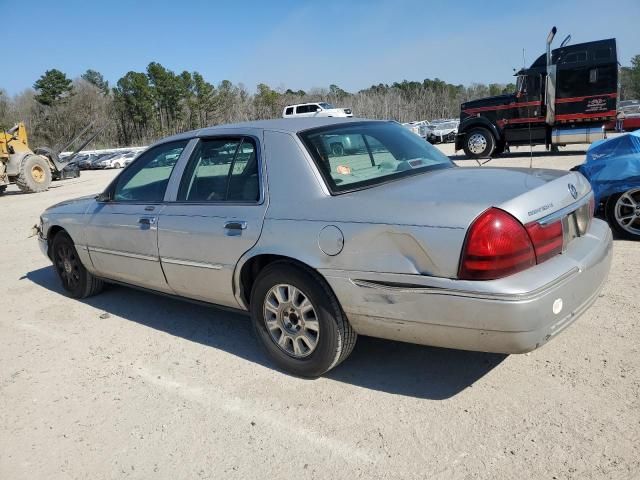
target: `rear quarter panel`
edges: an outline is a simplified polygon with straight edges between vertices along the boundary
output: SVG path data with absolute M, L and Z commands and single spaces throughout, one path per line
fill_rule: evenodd
M 261 254 L 274 254 L 292 257 L 316 269 L 335 269 L 416 274 L 452 277 L 456 275 L 460 251 L 466 229 L 461 227 L 450 227 L 407 225 L 358 221 L 353 211 L 353 203 L 342 196 L 330 196 L 326 186 L 309 155 L 296 137 L 288 133 L 265 131 L 265 149 L 269 195 L 269 205 L 265 218 L 262 235 L 254 248 L 247 253 L 241 263 L 253 256 Z M 335 225 L 342 233 L 345 242 L 342 251 L 336 255 L 328 255 L 319 247 L 319 233 L 328 225 Z

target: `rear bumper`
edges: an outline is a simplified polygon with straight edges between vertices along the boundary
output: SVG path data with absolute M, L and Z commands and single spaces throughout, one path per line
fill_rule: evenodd
M 538 348 L 574 322 L 595 300 L 609 272 L 612 254 L 612 238 L 610 228 L 602 221 L 594 220 L 588 234 L 573 241 L 566 253 L 528 270 L 504 279 L 485 282 L 471 282 L 412 275 L 401 275 L 358 272 L 322 271 L 338 298 L 353 327 L 359 334 L 420 344 L 469 350 L 504 353 L 523 353 Z

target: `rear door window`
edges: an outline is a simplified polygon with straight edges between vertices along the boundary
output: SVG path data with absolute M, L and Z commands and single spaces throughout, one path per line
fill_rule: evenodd
M 177 200 L 189 202 L 257 202 L 259 198 L 259 189 L 258 166 L 256 148 L 252 138 L 240 138 L 206 139 L 201 141 L 196 148 L 186 168 L 179 188 Z

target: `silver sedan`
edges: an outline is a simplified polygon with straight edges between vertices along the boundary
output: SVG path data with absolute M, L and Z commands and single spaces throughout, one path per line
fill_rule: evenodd
M 432 146 L 394 122 L 328 118 L 261 121 L 203 129 L 166 138 L 147 149 L 99 195 L 60 203 L 44 211 L 38 228 L 40 243 L 69 295 L 78 299 L 99 293 L 104 282 L 124 284 L 249 312 L 258 339 L 276 365 L 299 376 L 317 377 L 340 363 L 351 353 L 359 334 L 427 345 L 492 352 L 523 353 L 539 347 L 568 326 L 594 302 L 611 266 L 612 236 L 607 224 L 593 217 L 593 192 L 581 173 L 538 169 L 459 168 Z

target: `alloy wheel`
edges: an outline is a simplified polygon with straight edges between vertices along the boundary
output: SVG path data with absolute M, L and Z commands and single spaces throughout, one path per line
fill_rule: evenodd
M 76 253 L 70 245 L 63 244 L 58 247 L 55 253 L 55 262 L 56 268 L 66 288 L 73 291 L 80 283 L 80 262 Z
M 295 358 L 304 358 L 310 355 L 317 347 L 320 334 L 319 323 L 315 308 L 306 294 L 291 284 L 279 284 L 272 287 L 266 294 L 263 306 L 263 314 L 266 327 L 272 339 L 279 348 L 289 355 Z
M 619 226 L 628 232 L 634 235 L 640 235 L 640 188 L 629 190 L 621 195 L 616 202 L 614 210 L 615 219 Z

